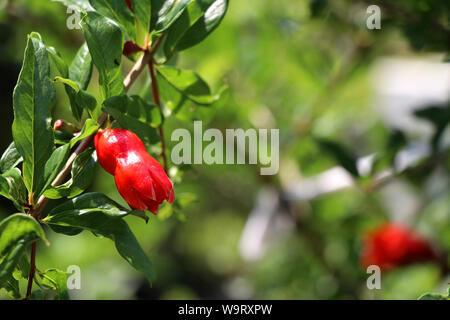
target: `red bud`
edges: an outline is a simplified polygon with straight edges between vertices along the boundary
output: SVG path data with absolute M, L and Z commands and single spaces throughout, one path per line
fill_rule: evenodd
M 119 192 L 132 209 L 148 210 L 157 215 L 158 207 L 165 199 L 172 204 L 174 197 L 173 186 L 159 162 L 149 155 L 139 137 L 130 131 L 122 129 L 106 129 L 98 132 L 95 137 L 94 141 L 99 163 L 105 170 L 114 175 L 117 188 Z
M 139 46 L 131 41 L 126 40 L 124 43 L 123 54 L 123 55 L 128 56 L 136 52 L 143 51 L 143 49 Z
M 422 261 L 432 260 L 436 259 L 436 255 L 428 241 L 423 238 L 412 230 L 404 226 L 393 224 L 385 224 L 369 233 L 364 244 L 364 250 L 361 257 L 361 262 L 363 266 L 376 265 L 385 270 L 398 266 L 406 265 Z

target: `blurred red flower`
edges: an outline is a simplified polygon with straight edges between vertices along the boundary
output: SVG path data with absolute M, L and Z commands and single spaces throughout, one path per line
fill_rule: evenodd
M 372 265 L 376 265 L 385 270 L 400 266 L 422 261 L 433 260 L 437 258 L 436 254 L 427 240 L 422 237 L 406 226 L 395 224 L 385 224 L 370 232 L 364 240 L 364 248 L 361 257 L 361 264 L 365 267 Z

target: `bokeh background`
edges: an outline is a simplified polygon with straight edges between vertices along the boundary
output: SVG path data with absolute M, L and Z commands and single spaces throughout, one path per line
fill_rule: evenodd
M 434 0 L 399 1 L 263 0 L 232 1 L 227 15 L 219 27 L 202 43 L 179 54 L 172 62 L 183 68 L 195 70 L 216 89 L 224 83 L 229 86 L 224 98 L 214 108 L 211 119 L 204 127 L 220 128 L 280 128 L 280 172 L 274 176 L 260 176 L 258 167 L 249 165 L 196 165 L 183 170 L 183 181 L 176 185 L 175 194 L 184 196 L 185 208 L 175 211 L 165 208 L 147 224 L 135 217 L 125 218 L 155 265 L 159 278 L 152 287 L 118 255 L 112 242 L 85 232 L 73 238 L 48 231 L 51 247 L 38 246 L 37 265 L 39 269 L 55 267 L 65 271 L 70 264 L 81 267 L 81 290 L 69 291 L 72 299 L 248 299 L 415 299 L 426 291 L 445 292 L 450 278 L 437 263 L 420 263 L 382 273 L 382 290 L 368 290 L 366 286 L 367 273 L 359 262 L 365 232 L 387 221 L 395 221 L 413 227 L 445 255 L 450 249 L 450 186 L 449 182 L 450 112 L 450 67 L 448 63 L 449 35 L 449 2 Z M 4 150 L 11 141 L 11 127 L 13 119 L 12 94 L 22 62 L 27 33 L 38 31 L 46 43 L 57 48 L 68 62 L 83 42 L 82 30 L 67 30 L 67 10 L 61 3 L 38 0 L 0 0 L 0 150 Z M 98 167 L 94 183 L 89 190 L 102 192 L 125 205 L 115 187 L 114 178 Z M 366 29 L 367 8 L 371 3 L 381 6 L 381 30 Z M 71 120 L 63 87 L 57 86 L 57 100 L 53 117 Z M 14 207 L 4 197 L 0 201 L 0 219 L 14 212 Z M 192 124 L 173 120 L 165 125 L 166 133 L 181 127 L 192 129 Z M 146 74 L 130 92 L 139 93 L 149 88 Z M 95 73 L 88 90 L 98 92 Z M 124 62 L 124 74 L 132 63 Z M 3 290 L 0 297 L 7 298 Z

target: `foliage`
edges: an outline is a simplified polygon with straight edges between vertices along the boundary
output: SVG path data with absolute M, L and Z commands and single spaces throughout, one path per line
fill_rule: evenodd
M 154 268 L 123 217 L 132 214 L 148 220 L 144 213 L 127 209 L 101 193 L 83 193 L 90 185 L 95 174 L 96 153 L 92 148 L 86 149 L 85 145 L 104 123 L 108 112 L 108 125 L 115 120 L 122 128 L 132 130 L 142 137 L 147 146 L 154 145 L 162 140 L 156 129 L 162 130 L 163 121 L 161 111 L 167 95 L 162 87 L 163 102 L 155 101 L 157 105 L 137 95 L 125 95 L 132 82 L 124 82 L 122 71 L 122 52 L 125 38 L 148 47 L 146 41 L 151 39 L 149 52 L 141 55 L 151 55 L 149 64 L 154 65 L 153 55 L 159 43 L 165 38 L 164 51 L 167 58 L 200 42 L 216 28 L 225 14 L 228 2 L 223 0 L 211 1 L 132 1 L 130 9 L 123 0 L 107 1 L 59 1 L 68 6 L 74 6 L 80 10 L 81 26 L 85 40 L 70 63 L 54 48 L 47 44 L 45 37 L 35 32 L 29 34 L 21 72 L 13 93 L 14 121 L 12 128 L 13 141 L 4 153 L 0 161 L 1 173 L 0 180 L 1 194 L 11 200 L 20 212 L 3 220 L 0 225 L 0 276 L 0 284 L 15 298 L 21 297 L 17 280 L 12 274 L 18 268 L 25 250 L 38 239 L 48 241 L 40 224 L 49 225 L 54 232 L 74 237 L 84 230 L 112 239 L 120 255 L 136 269 L 142 272 L 151 283 L 155 280 Z M 168 77 L 167 81 L 183 96 L 204 106 L 209 106 L 219 99 L 219 95 L 212 96 L 208 85 L 194 71 L 186 71 L 160 65 L 157 73 Z M 71 115 L 76 122 L 74 126 L 80 128 L 78 133 L 63 136 L 52 129 L 51 111 L 55 102 L 57 84 L 63 85 L 69 101 Z M 41 289 L 26 294 L 27 298 L 42 298 L 53 294 L 54 299 L 67 299 L 66 273 L 55 269 L 50 269 L 34 277 Z M 41 219 L 40 214 L 48 199 L 65 199 L 65 202 L 53 208 Z M 93 95 L 87 91 L 94 69 L 98 74 L 99 96 Z M 64 182 L 57 175 L 71 165 L 70 179 Z M 30 270 L 34 272 L 35 247 L 32 248 Z M 156 82 L 151 84 L 154 89 L 159 90 Z M 172 110 L 171 116 L 177 115 L 177 110 Z M 141 72 L 143 65 L 137 65 Z
M 41 215 L 50 247 L 41 246 L 45 241 L 38 240 L 38 265 L 44 270 L 76 264 L 83 269 L 83 289 L 69 291 L 71 298 L 98 299 L 144 298 L 167 299 L 199 298 L 324 299 L 416 299 L 425 292 L 441 292 L 422 297 L 442 297 L 448 282 L 448 253 L 450 249 L 448 99 L 422 103 L 417 97 L 423 85 L 431 83 L 434 93 L 446 79 L 426 75 L 424 81 L 408 87 L 412 95 L 395 97 L 394 110 L 412 100 L 416 110 L 400 116 L 413 122 L 408 129 L 391 116 L 380 115 L 384 102 L 373 88 L 375 70 L 384 57 L 418 60 L 443 70 L 448 67 L 448 4 L 444 1 L 380 1 L 382 30 L 366 30 L 365 10 L 372 2 L 343 0 L 275 1 L 265 0 L 231 1 L 190 1 L 132 1 L 133 13 L 123 3 L 116 9 L 105 8 L 104 1 L 68 1 L 15 0 L 10 11 L 0 11 L 1 67 L 10 84 L 16 82 L 27 33 L 35 29 L 42 35 L 30 34 L 28 48 L 50 63 L 49 75 L 32 78 L 44 85 L 35 93 L 48 99 L 30 105 L 41 129 L 31 140 L 19 138 L 17 147 L 11 142 L 10 123 L 5 115 L 1 127 L 4 153 L 0 161 L 0 194 L 8 199 L 0 203 L 0 214 L 4 219 L 14 212 L 29 212 L 29 190 L 52 199 Z M 90 167 L 95 161 L 95 153 L 83 153 L 61 186 L 51 186 L 50 168 L 65 163 L 66 149 L 75 150 L 83 139 L 96 132 L 102 112 L 109 113 L 113 127 L 126 127 L 138 134 L 152 155 L 162 162 L 159 128 L 164 127 L 167 151 L 171 150 L 170 132 L 181 127 L 192 131 L 192 120 L 202 119 L 205 126 L 217 128 L 280 128 L 280 173 L 271 178 L 256 176 L 254 167 L 245 165 L 173 166 L 168 156 L 171 180 L 175 182 L 175 201 L 143 224 L 141 212 L 131 212 L 117 192 L 113 177 Z M 442 256 L 442 263 L 411 264 L 382 274 L 382 290 L 366 289 L 367 272 L 360 265 L 361 242 L 366 231 L 390 220 L 405 221 L 429 239 Z M 164 36 L 154 56 L 156 77 L 163 109 L 154 102 L 146 69 L 126 94 L 122 82 L 127 72 L 143 53 L 123 58 L 118 37 L 145 45 L 145 29 L 152 44 Z M 280 206 L 260 236 L 260 256 L 251 261 L 242 254 L 243 233 L 265 189 L 274 189 Z M 344 180 L 353 183 L 344 188 L 307 197 L 294 198 L 296 183 L 313 180 L 338 167 L 348 172 Z M 29 243 L 25 251 L 7 253 L 15 268 L 7 278 L 1 293 L 16 298 L 24 297 Z M 124 253 L 110 244 L 116 234 L 126 234 L 129 249 L 142 258 L 140 266 L 149 266 L 136 247 L 149 255 L 154 266 L 140 276 L 120 258 Z M 78 135 L 55 131 L 50 149 L 39 148 L 24 157 L 19 148 L 50 140 L 50 119 L 64 118 L 77 126 Z M 68 16 L 62 4 L 79 6 L 85 13 L 82 30 L 67 30 L 64 26 Z M 75 208 L 78 198 L 95 192 L 104 194 L 105 213 L 89 205 Z M 30 298 L 57 298 L 57 285 L 38 285 Z M 427 152 L 406 166 L 400 165 L 405 155 L 423 147 Z M 11 88 L 0 98 L 1 109 L 12 113 Z M 400 77 L 406 83 L 416 75 L 412 72 L 388 74 L 392 78 Z M 370 156 L 370 170 L 362 170 L 360 158 Z M 52 94 L 46 76 L 56 91 L 55 105 L 48 106 Z M 28 122 L 28 113 L 18 107 L 19 121 Z M 108 228 L 97 230 L 91 221 L 103 221 Z M 153 277 L 152 269 L 159 275 L 150 289 L 147 279 Z M 33 134 L 32 125 L 25 125 L 29 136 Z M 44 282 L 37 271 L 35 282 Z M 37 68 L 28 60 L 27 69 Z M 230 89 L 223 90 L 223 79 Z M 40 50 L 44 45 L 48 57 Z

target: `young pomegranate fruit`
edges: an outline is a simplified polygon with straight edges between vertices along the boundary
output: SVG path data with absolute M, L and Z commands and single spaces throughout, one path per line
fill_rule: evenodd
M 412 264 L 412 263 L 436 259 L 437 257 L 430 244 L 423 238 L 412 230 L 404 226 L 395 224 L 386 224 L 377 228 L 368 234 L 364 244 L 364 249 L 361 258 L 361 262 L 364 267 L 371 265 L 376 265 L 385 270 L 404 265 Z
M 172 204 L 174 197 L 174 193 L 172 184 L 161 165 L 152 157 L 147 152 L 143 143 L 137 135 L 130 131 L 123 129 L 105 129 L 99 131 L 95 137 L 95 146 L 99 163 L 104 169 L 115 177 L 115 183 L 120 194 L 132 209 L 147 210 L 151 211 L 153 214 L 157 214 L 158 206 L 165 200 Z

